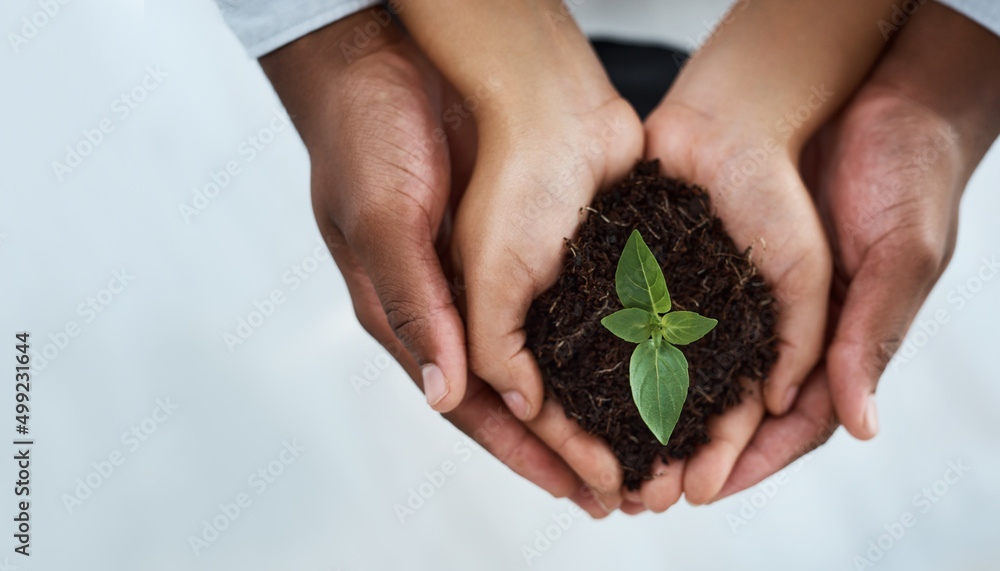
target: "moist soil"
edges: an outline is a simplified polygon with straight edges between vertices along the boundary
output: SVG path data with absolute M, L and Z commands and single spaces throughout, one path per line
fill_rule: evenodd
M 659 456 L 666 462 L 691 456 L 698 445 L 710 442 L 706 425 L 711 417 L 741 401 L 741 377 L 762 381 L 776 359 L 776 300 L 751 260 L 752 247 L 740 253 L 712 210 L 708 196 L 701 188 L 659 175 L 658 161 L 640 162 L 631 174 L 607 193 L 597 197 L 575 241 L 565 241 L 568 252 L 558 282 L 531 305 L 526 324 L 528 347 L 533 351 L 544 377 L 547 397 L 560 401 L 568 417 L 576 420 L 587 432 L 606 438 L 624 469 L 624 483 L 630 491 L 638 488 L 650 476 L 650 467 Z M 663 269 L 674 310 L 693 311 L 720 322 L 705 338 L 680 348 L 689 363 L 690 388 L 681 415 L 666 446 L 660 444 L 638 414 L 629 385 L 629 359 L 635 346 L 607 332 L 599 320 L 622 308 L 615 289 L 614 276 L 622 249 L 633 229 L 638 229 Z

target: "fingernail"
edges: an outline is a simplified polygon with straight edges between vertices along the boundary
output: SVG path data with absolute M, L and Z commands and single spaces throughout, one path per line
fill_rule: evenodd
M 865 414 L 864 427 L 873 438 L 878 432 L 878 418 L 875 397 L 874 394 L 869 396 L 866 408 Z
M 609 509 L 604 503 L 601 499 L 599 494 L 593 492 L 593 496 L 595 500 L 605 513 L 610 514 L 614 511 Z
M 433 407 L 446 397 L 448 393 L 448 386 L 447 381 L 441 369 L 433 363 L 425 364 L 421 369 L 425 396 L 428 404 Z
M 601 507 L 599 502 L 597 502 L 600 513 L 593 509 L 593 505 L 589 500 L 595 495 L 584 485 L 571 495 L 569 499 L 586 512 L 594 519 L 598 519 L 609 514 Z
M 530 407 L 524 397 L 518 391 L 512 391 L 502 394 L 502 398 L 506 405 L 510 410 L 518 419 L 523 420 L 527 418 L 530 411 Z
M 788 412 L 792 407 L 799 391 L 799 386 L 793 386 L 788 389 L 785 396 L 783 408 L 783 413 Z

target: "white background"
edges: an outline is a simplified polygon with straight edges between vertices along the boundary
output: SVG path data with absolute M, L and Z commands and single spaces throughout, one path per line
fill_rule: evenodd
M 254 61 L 248 59 L 208 0 L 120 1 L 71 2 L 19 50 L 0 45 L 0 355 L 7 359 L 0 398 L 0 437 L 13 436 L 14 331 L 30 330 L 33 347 L 55 356 L 33 374 L 32 557 L 13 554 L 14 462 L 7 453 L 0 465 L 0 565 L 27 570 L 326 569 L 518 569 L 528 567 L 522 554 L 571 503 L 549 498 L 477 447 L 466 450 L 463 435 L 425 406 L 422 395 L 393 363 L 358 394 L 348 380 L 384 358 L 384 352 L 356 323 L 342 279 L 327 257 L 298 289 L 282 278 L 295 265 L 308 264 L 319 243 L 308 201 L 308 156 L 294 131 L 285 127 L 251 162 L 240 145 L 267 127 L 280 104 Z M 662 515 L 614 516 L 598 523 L 578 517 L 532 564 L 538 569 L 854 569 L 853 559 L 906 511 L 918 521 L 877 562 L 878 569 L 987 570 L 1000 566 L 997 481 L 1000 386 L 995 382 L 1000 279 L 989 280 L 962 309 L 948 300 L 948 292 L 976 277 L 984 256 L 1000 255 L 996 217 L 1000 209 L 1000 153 L 995 148 L 975 174 L 964 199 L 957 252 L 917 320 L 943 309 L 951 319 L 931 337 L 910 335 L 912 357 L 883 379 L 880 392 L 881 434 L 872 443 L 857 443 L 842 432 L 796 467 L 768 498 L 762 487 L 703 509 L 680 504 Z M 641 22 L 643 38 L 668 38 L 687 48 L 718 16 L 725 2 L 708 3 L 670 19 L 670 5 L 636 2 L 612 8 L 593 3 L 578 9 L 589 30 L 627 32 L 628 22 Z M 246 342 L 230 353 L 222 337 L 277 287 L 287 298 Z M 178 209 L 230 161 L 239 161 L 240 174 L 188 224 Z M 115 127 L 76 170 L 57 180 L 51 166 L 106 117 Z M 447 460 L 459 467 L 420 509 L 401 525 L 393 509 Z M 242 492 L 253 502 L 197 557 L 188 540 Z M 112 108 L 119 96 L 142 82 L 148 65 L 169 74 L 124 120 Z M 126 459 L 81 504 L 68 511 L 64 500 L 115 450 Z M 910 499 L 942 478 L 951 460 L 971 467 L 925 514 Z M 260 495 L 247 478 L 279 457 L 285 441 L 305 448 Z M 152 414 L 160 398 L 178 406 L 133 452 L 120 436 Z M 133 279 L 93 320 L 77 307 L 98 294 L 122 267 Z M 34 0 L 6 0 L 0 18 L 4 38 L 40 9 Z M 72 320 L 80 329 L 61 350 L 50 340 Z M 734 532 L 727 514 L 741 515 L 750 518 Z M 760 507 L 752 514 L 743 504 L 752 498 Z

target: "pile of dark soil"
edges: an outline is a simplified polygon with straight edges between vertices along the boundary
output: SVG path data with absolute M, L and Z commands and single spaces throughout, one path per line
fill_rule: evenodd
M 741 401 L 739 378 L 763 379 L 775 360 L 775 298 L 750 259 L 750 250 L 739 252 L 710 207 L 708 195 L 699 188 L 660 176 L 658 162 L 643 162 L 612 191 L 597 198 L 575 242 L 567 241 L 568 255 L 557 284 L 532 303 L 526 323 L 528 345 L 536 357 L 545 380 L 547 394 L 561 402 L 568 417 L 575 419 L 584 429 L 607 440 L 624 468 L 624 482 L 629 489 L 638 489 L 656 458 L 683 458 L 692 454 L 698 445 L 710 441 L 705 426 L 710 417 Z M 613 335 L 602 326 L 599 320 L 622 308 L 616 294 L 614 278 L 620 253 L 633 229 L 638 229 L 663 269 L 674 309 L 692 311 L 720 322 L 704 339 L 680 348 L 689 362 L 690 388 L 681 416 L 666 447 L 660 444 L 639 416 L 629 385 L 629 360 L 635 345 Z

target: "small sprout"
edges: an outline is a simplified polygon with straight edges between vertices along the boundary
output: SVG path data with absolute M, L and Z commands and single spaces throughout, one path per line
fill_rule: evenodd
M 662 445 L 666 445 L 680 415 L 689 387 L 688 363 L 676 345 L 686 345 L 703 337 L 717 325 L 718 321 L 687 311 L 670 312 L 671 302 L 663 273 L 655 258 L 637 230 L 633 230 L 625 246 L 616 271 L 616 291 L 624 309 L 602 319 L 601 323 L 615 335 L 627 341 L 638 344 L 630 359 L 630 383 L 634 400 L 642 418 Z

